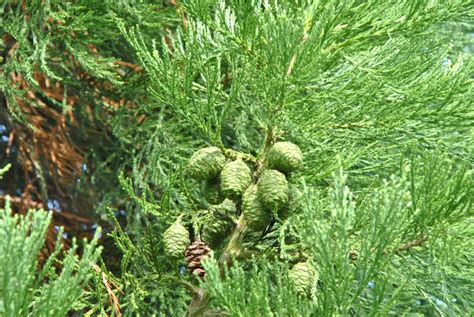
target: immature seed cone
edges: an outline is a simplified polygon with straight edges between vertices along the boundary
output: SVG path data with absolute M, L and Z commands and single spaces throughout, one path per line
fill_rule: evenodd
M 203 227 L 201 237 L 203 241 L 212 247 L 218 247 L 229 233 L 232 228 L 232 224 L 228 221 L 211 216 L 207 219 Z
M 234 226 L 234 224 L 229 217 L 236 214 L 236 208 L 234 203 L 227 199 L 221 204 L 210 207 L 208 212 L 203 220 L 204 225 L 203 226 L 201 237 L 203 241 L 212 247 L 217 247 L 223 242 L 225 238 L 230 232 Z
M 257 183 L 259 200 L 265 207 L 271 210 L 276 211 L 278 210 L 288 202 L 288 183 L 286 179 L 285 175 L 278 171 L 274 170 L 265 170 L 260 177 Z
M 268 152 L 268 158 L 269 166 L 282 172 L 291 172 L 302 166 L 303 160 L 302 152 L 298 146 L 290 142 L 276 142 Z
M 240 158 L 225 165 L 221 173 L 221 190 L 226 197 L 233 199 L 240 197 L 245 189 L 250 185 L 251 181 L 251 173 L 250 169 Z
M 224 198 L 220 190 L 220 182 L 219 178 L 214 178 L 216 179 L 206 180 L 204 183 L 202 188 L 202 192 L 204 197 L 209 204 L 214 205 L 220 204 L 224 199 Z
M 195 152 L 192 156 L 189 161 L 187 170 L 191 177 L 200 180 L 205 180 L 214 178 L 218 176 L 223 167 L 225 163 L 225 156 L 219 148 L 215 147 L 206 147 Z
M 205 276 L 205 271 L 201 264 L 202 259 L 208 255 L 212 251 L 204 242 L 200 241 L 195 241 L 187 248 L 185 254 L 187 261 L 188 265 L 187 266 L 189 271 L 194 275 L 196 275 L 202 278 Z
M 289 216 L 300 212 L 302 208 L 303 204 L 302 199 L 303 201 L 303 193 L 295 186 L 290 185 L 289 188 L 289 199 L 287 203 L 279 210 L 278 215 L 281 220 L 286 220 Z
M 243 193 L 242 200 L 242 211 L 248 227 L 253 231 L 259 232 L 265 229 L 269 222 L 271 217 L 271 213 L 266 210 L 262 205 L 258 197 L 258 192 L 257 185 L 252 185 Z
M 317 282 L 319 278 L 318 272 L 307 262 L 302 262 L 295 264 L 293 268 L 289 271 L 289 276 L 292 281 L 296 291 L 301 295 L 309 295 L 311 289 Z
M 225 200 L 221 203 L 217 205 L 213 205 L 209 207 L 209 211 L 210 211 L 216 214 L 226 214 L 231 216 L 236 214 L 237 210 L 235 203 L 232 200 L 228 199 L 223 199 Z
M 181 224 L 179 219 L 171 225 L 164 233 L 163 235 L 165 252 L 171 257 L 176 258 L 182 257 L 187 247 L 190 243 L 189 234 L 186 228 Z

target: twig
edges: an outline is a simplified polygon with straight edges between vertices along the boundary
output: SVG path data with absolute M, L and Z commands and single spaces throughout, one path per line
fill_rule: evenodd
M 257 161 L 255 157 L 253 155 L 240 152 L 236 151 L 232 149 L 224 148 L 223 151 L 225 156 L 228 157 L 233 160 L 240 158 L 244 161 L 247 161 L 251 163 L 255 163 Z
M 318 129 L 347 129 L 362 128 L 366 128 L 375 126 L 376 123 L 372 122 L 368 122 L 366 123 L 362 122 L 360 123 L 359 122 L 355 123 L 339 124 L 324 126 L 316 126 L 313 128 Z M 376 124 L 383 125 L 383 123 L 379 122 Z
M 258 158 L 256 162 L 256 169 L 254 173 L 254 178 L 258 178 L 265 166 L 265 162 L 267 154 L 271 146 L 275 140 L 274 129 L 270 127 L 269 127 L 267 131 L 267 134 L 263 145 L 263 149 L 262 152 Z
M 187 281 L 180 279 L 176 279 L 176 281 L 184 286 L 190 291 L 194 294 L 199 294 L 201 289 L 195 286 L 191 283 Z
M 286 76 L 289 77 L 292 73 L 293 68 L 297 58 L 299 51 L 300 53 L 301 48 L 307 40 L 309 36 L 308 31 L 310 30 L 312 23 L 312 17 L 311 19 L 305 20 L 303 35 L 298 48 L 296 52 L 293 55 L 291 59 L 288 67 Z
M 30 200 L 28 200 L 28 201 L 20 197 L 11 197 L 10 195 L 10 200 L 12 204 L 23 206 L 24 206 L 28 209 L 43 209 L 44 207 L 42 203 L 41 202 L 37 202 Z M 6 200 L 6 196 L 2 195 L 0 195 L 0 201 Z
M 44 204 L 41 202 L 34 201 L 30 199 L 25 198 L 24 196 L 20 197 L 10 197 L 11 203 L 17 206 L 23 207 L 26 209 L 45 209 Z M 52 208 L 47 208 L 47 210 L 53 211 L 55 217 L 64 218 L 73 221 L 77 221 L 86 224 L 91 224 L 92 220 L 88 218 L 79 215 L 75 213 L 63 210 L 60 211 L 56 209 Z M 4 201 L 7 197 L 4 195 L 0 195 L 0 202 Z
M 391 254 L 398 254 L 404 251 L 406 251 L 414 247 L 420 246 L 429 239 L 428 235 L 423 235 L 423 236 L 414 240 L 413 240 L 401 245 L 394 249 L 390 250 L 384 250 L 383 249 L 382 254 L 386 255 Z M 348 257 L 352 260 L 357 260 L 359 256 L 359 255 L 358 251 L 354 249 L 349 252 Z
M 124 61 L 123 61 L 119 60 L 121 61 L 116 61 L 114 62 L 115 64 L 129 68 L 136 72 L 141 72 L 143 70 L 141 66 L 139 65 Z
M 182 7 L 174 0 L 172 0 L 171 3 L 177 7 L 176 11 L 181 18 L 182 19 L 183 27 L 186 33 L 188 30 L 188 25 L 186 16 L 184 11 Z
M 417 239 L 411 241 L 407 243 L 401 245 L 395 249 L 390 252 L 393 253 L 397 254 L 401 252 L 406 251 L 414 247 L 420 246 L 425 242 L 428 240 L 428 235 L 423 235 L 423 236 Z
M 209 293 L 205 290 L 201 288 L 197 288 L 198 291 L 194 293 L 192 300 L 188 307 L 187 313 L 186 315 L 190 317 L 198 317 L 205 316 L 205 313 L 207 309 L 210 299 Z
M 95 263 L 92 268 L 98 273 L 101 274 L 102 282 L 105 287 L 109 297 L 110 304 L 112 305 L 117 316 L 122 316 L 120 309 L 120 305 L 118 299 L 115 294 L 114 294 L 110 284 L 108 281 L 107 276 Z M 123 293 L 118 287 L 117 289 L 123 294 Z
M 219 259 L 219 263 L 221 267 L 224 265 L 229 265 L 232 257 L 236 257 L 240 254 L 241 248 L 241 242 L 245 231 L 247 227 L 246 222 L 242 214 L 240 217 L 238 222 L 232 233 L 226 248 L 222 253 Z

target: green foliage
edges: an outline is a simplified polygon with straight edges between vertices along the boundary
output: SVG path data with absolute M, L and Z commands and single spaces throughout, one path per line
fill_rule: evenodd
M 319 182 L 335 170 L 334 153 L 340 153 L 345 165 L 362 178 L 367 172 L 376 172 L 382 165 L 385 169 L 394 168 L 401 148 L 420 144 L 425 148 L 442 148 L 465 159 L 466 150 L 472 145 L 470 138 L 462 137 L 468 133 L 472 115 L 467 100 L 473 99 L 469 76 L 472 70 L 472 60 L 461 55 L 451 57 L 451 65 L 443 66 L 449 48 L 444 37 L 438 35 L 440 26 L 447 22 L 466 21 L 472 14 L 472 5 L 464 1 L 451 1 L 448 6 L 444 2 L 406 1 L 370 1 L 362 4 L 354 1 L 302 2 L 254 2 L 250 5 L 237 2 L 227 5 L 223 0 L 213 5 L 207 2 L 191 1 L 182 4 L 188 16 L 186 28 L 179 30 L 171 45 L 147 42 L 139 29 L 121 29 L 133 47 L 150 77 L 150 93 L 160 108 L 164 107 L 178 119 L 180 125 L 217 145 L 222 143 L 253 153 L 258 147 L 259 131 L 274 126 L 277 136 L 284 134 L 295 140 L 305 153 L 307 167 L 318 166 L 318 171 L 307 176 L 307 181 Z M 188 143 L 180 143 L 180 147 L 189 147 Z M 171 129 L 172 121 L 163 129 Z
M 40 92 L 33 75 L 36 68 L 67 85 L 65 91 L 78 90 L 82 105 L 95 104 L 95 121 L 110 128 L 111 141 L 95 146 L 89 155 L 94 158 L 98 172 L 93 184 L 106 192 L 102 206 L 112 203 L 117 198 L 116 177 L 128 198 L 126 224 L 122 226 L 111 212 L 103 216 L 113 222 L 115 230 L 110 234 L 123 254 L 116 278 L 124 288 L 120 300 L 125 315 L 177 315 L 192 311 L 222 312 L 237 316 L 364 315 L 465 315 L 474 310 L 471 293 L 474 286 L 472 210 L 473 184 L 473 36 L 474 3 L 463 0 L 381 0 L 261 1 L 189 0 L 172 4 L 138 0 L 135 6 L 104 1 L 60 1 L 32 2 L 27 5 L 28 20 L 19 5 L 3 4 L 3 9 L 11 13 L 2 25 L 21 45 L 2 67 L 0 83 L 11 112 L 20 118 L 22 114 L 14 97 L 24 97 L 9 76 L 13 71 L 23 75 L 33 90 Z M 216 146 L 232 161 L 240 157 L 255 168 L 254 180 L 258 177 L 271 144 L 288 140 L 302 149 L 303 166 L 287 177 L 290 186 L 302 190 L 297 201 L 286 204 L 286 216 L 268 221 L 257 234 L 241 233 L 242 222 L 224 239 L 225 243 L 205 264 L 206 278 L 198 281 L 186 272 L 184 259 L 171 259 L 164 254 L 163 232 L 181 215 L 192 240 L 199 237 L 201 209 L 208 208 L 199 183 L 187 175 L 185 166 L 192 153 L 203 147 Z M 288 278 L 289 269 L 297 262 L 309 261 L 319 273 L 320 281 L 309 298 L 298 296 Z M 70 74 L 76 66 L 104 82 L 101 98 L 91 84 Z M 141 71 L 124 73 L 113 63 L 122 60 L 140 64 Z M 130 102 L 114 110 L 102 103 L 102 96 Z M 42 32 L 49 16 L 59 21 L 52 32 Z M 91 43 L 104 55 L 96 56 L 87 49 Z M 65 49 L 78 63 L 73 63 L 62 54 Z M 233 261 L 226 257 L 235 250 Z
M 10 168 L 11 166 L 9 163 L 8 165 L 4 166 L 6 167 L 0 168 L 0 179 L 2 178 L 3 174 L 7 172 Z
M 152 170 L 150 180 L 163 179 L 171 157 L 182 164 L 192 152 L 207 144 L 253 156 L 258 162 L 264 158 L 266 149 L 275 141 L 290 140 L 302 149 L 305 167 L 290 177 L 291 183 L 304 185 L 303 201 L 288 219 L 274 224 L 260 236 L 243 242 L 247 252 L 268 255 L 256 264 L 235 263 L 221 280 L 222 261 L 208 262 L 208 278 L 200 286 L 208 297 L 210 307 L 237 315 L 363 314 L 380 315 L 414 313 L 462 314 L 468 312 L 473 303 L 468 298 L 467 285 L 472 285 L 472 270 L 463 264 L 472 256 L 469 238 L 457 248 L 456 260 L 436 266 L 436 259 L 449 250 L 432 249 L 445 233 L 466 228 L 472 206 L 472 108 L 472 58 L 450 44 L 445 29 L 457 34 L 473 17 L 473 5 L 465 1 L 291 1 L 181 1 L 179 11 L 185 21 L 167 41 L 147 41 L 142 26 L 128 28 L 118 19 L 119 28 L 134 50 L 148 77 L 148 94 L 154 102 L 149 113 L 161 126 L 146 133 L 147 139 L 160 140 L 165 132 L 169 138 L 149 146 L 144 152 L 150 159 L 145 168 L 160 166 L 159 174 Z M 319 289 L 312 301 L 296 298 L 287 282 L 287 268 L 281 266 L 279 259 L 298 261 L 310 259 L 320 273 Z M 176 216 L 176 209 L 191 211 L 201 205 L 199 187 L 178 171 L 174 189 L 174 201 L 157 221 L 168 225 Z M 438 285 L 427 270 L 433 264 L 438 280 L 451 279 L 453 286 Z M 464 282 L 459 294 L 447 289 Z M 191 307 L 207 302 L 205 297 L 191 303 Z M 133 175 L 143 184 L 143 172 L 138 171 Z M 277 301 L 283 298 L 288 302 L 288 311 Z M 227 248 L 235 247 L 231 238 Z M 473 235 L 464 229 L 463 235 Z
M 238 264 L 229 269 L 226 269 L 223 277 L 221 277 L 221 271 L 216 261 L 210 261 L 206 262 L 206 280 L 202 284 L 208 291 L 212 299 L 211 306 L 217 312 L 223 312 L 230 313 L 231 316 L 308 316 L 315 315 L 316 309 L 315 303 L 307 299 L 299 297 L 296 291 L 293 287 L 288 275 L 289 271 L 288 267 L 282 264 L 275 264 L 269 265 L 268 259 L 262 259 L 259 261 L 254 261 L 245 267 Z
M 18 1 L 1 1 L 0 6 L 0 123 L 10 125 L 13 131 L 16 125 L 44 129 L 50 134 L 49 126 L 38 127 L 27 120 L 31 113 L 48 114 L 50 110 L 64 115 L 63 122 L 55 122 L 56 118 L 48 118 L 48 124 L 59 124 L 67 139 L 81 155 L 88 167 L 87 173 L 83 173 L 79 183 L 73 182 L 70 195 L 82 194 L 94 187 L 93 199 L 101 203 L 98 207 L 100 214 L 110 204 L 119 204 L 123 201 L 112 188 L 118 188 L 117 171 L 134 169 L 137 177 L 139 172 L 149 177 L 149 169 L 142 169 L 144 159 L 148 162 L 152 157 L 143 153 L 148 147 L 163 142 L 153 138 L 148 145 L 144 142 L 134 142 L 139 138 L 147 138 L 144 133 L 148 127 L 155 130 L 157 122 L 144 122 L 143 127 L 137 128 L 138 118 L 145 118 L 149 101 L 146 95 L 146 85 L 143 76 L 116 23 L 117 16 L 127 27 L 139 22 L 147 41 L 161 37 L 176 24 L 176 9 L 167 1 L 90 0 L 72 1 L 53 0 L 44 2 L 34 0 L 23 3 Z M 164 178 L 153 182 L 158 184 L 169 176 L 169 169 L 159 162 L 153 170 Z M 58 176 L 52 173 L 45 178 L 48 182 Z M 137 183 L 143 184 L 143 178 L 136 177 Z M 13 161 L 14 156 L 1 157 Z M 125 101 L 126 107 L 117 106 Z M 37 98 L 30 98 L 33 92 Z M 166 173 L 159 173 L 164 168 Z
M 318 295 L 318 302 L 323 310 L 344 314 L 353 311 L 356 315 L 375 314 L 400 314 L 404 312 L 433 312 L 441 310 L 450 314 L 463 314 L 470 310 L 473 302 L 465 298 L 468 294 L 458 288 L 442 287 L 442 292 L 435 280 L 447 278 L 451 275 L 462 276 L 473 282 L 472 270 L 465 263 L 466 259 L 472 258 L 472 232 L 463 231 L 467 241 L 450 244 L 455 238 L 446 232 L 446 228 L 465 228 L 471 219 L 470 211 L 472 207 L 472 179 L 467 180 L 463 168 L 456 168 L 439 156 L 416 159 L 417 164 L 442 167 L 451 170 L 452 174 L 440 175 L 438 187 L 435 183 L 430 183 L 432 191 L 423 194 L 425 200 L 436 201 L 438 195 L 447 195 L 451 190 L 452 186 L 457 187 L 456 197 L 471 197 L 450 206 L 443 210 L 438 209 L 437 218 L 439 222 L 451 222 L 440 231 L 439 225 L 427 225 L 420 233 L 413 224 L 420 218 L 418 212 L 412 212 L 414 197 L 419 195 L 416 191 L 417 186 L 426 186 L 425 182 L 430 177 L 429 173 L 420 173 L 415 164 L 409 165 L 403 168 L 401 177 L 392 177 L 389 182 L 384 182 L 379 189 L 358 196 L 359 204 L 346 186 L 345 176 L 339 171 L 334 181 L 334 189 L 330 190 L 327 204 L 322 197 L 310 200 L 311 208 L 306 208 L 301 217 L 302 240 L 312 251 L 323 285 L 322 291 Z M 428 278 L 426 268 L 427 262 L 435 270 L 443 270 L 443 276 Z M 442 269 L 435 259 L 445 252 L 451 253 L 450 262 L 443 263 Z M 351 250 L 358 250 L 356 259 L 350 257 Z M 449 213 L 458 213 L 458 218 L 450 220 Z M 416 305 L 415 301 L 427 301 L 426 305 Z M 455 248 L 458 252 L 455 256 L 448 249 Z M 445 251 L 441 251 L 438 244 L 442 241 Z M 422 208 L 427 213 L 435 210 Z M 426 262 L 414 259 L 424 258 Z M 410 188 L 410 183 L 416 185 Z
M 56 246 L 52 253 L 38 271 L 38 258 L 45 241 L 45 235 L 51 222 L 52 214 L 41 210 L 37 211 L 30 211 L 26 216 L 12 215 L 10 202 L 7 198 L 6 207 L 0 210 L 0 262 L 0 315 L 11 316 L 27 316 L 31 315 L 44 316 L 63 316 L 72 310 L 74 304 L 84 296 L 84 289 L 93 275 L 92 266 L 97 260 L 100 254 L 101 248 L 97 246 L 100 229 L 90 243 L 83 243 L 81 259 L 76 254 L 79 247 L 74 239 L 70 249 L 60 257 L 62 246 L 61 242 L 63 231 L 62 227 L 57 234 Z M 60 270 L 56 269 L 60 265 Z
M 121 262 L 121 273 L 120 280 L 124 288 L 125 295 L 121 299 L 121 305 L 127 307 L 125 314 L 132 317 L 137 312 L 148 315 L 158 312 L 171 315 L 179 315 L 185 312 L 189 295 L 184 288 L 178 282 L 181 276 L 179 262 L 169 259 L 164 253 L 164 242 L 159 232 L 163 233 L 166 228 L 164 224 L 154 221 L 149 221 L 135 234 L 125 232 L 118 222 L 114 220 L 115 229 L 111 234 L 123 256 Z M 110 219 L 115 219 L 112 214 Z
M 232 316 L 312 315 L 316 316 L 341 314 L 370 315 L 377 316 L 391 314 L 401 315 L 411 313 L 462 315 L 472 310 L 473 303 L 469 290 L 474 277 L 469 261 L 472 257 L 473 231 L 467 227 L 473 218 L 467 210 L 472 207 L 472 180 L 466 182 L 451 175 L 443 180 L 453 186 L 462 186 L 460 196 L 471 193 L 471 200 L 449 208 L 450 212 L 461 213 L 464 217 L 458 217 L 447 231 L 430 230 L 429 242 L 412 245 L 413 249 L 402 247 L 418 236 L 413 231 L 412 223 L 417 215 L 407 212 L 412 206 L 413 193 L 409 183 L 423 184 L 427 175 L 419 173 L 414 180 L 409 175 L 417 174 L 415 166 L 404 166 L 400 177 L 395 176 L 370 193 L 355 197 L 346 185 L 346 178 L 341 169 L 334 175 L 334 186 L 327 192 L 306 189 L 304 212 L 297 217 L 298 236 L 306 247 L 306 254 L 314 264 L 320 275 L 318 290 L 314 292 L 314 300 L 298 297 L 288 279 L 288 267 L 274 262 L 270 259 L 260 259 L 245 265 L 237 264 L 226 270 L 222 279 L 217 261 L 206 261 L 207 277 L 203 285 L 209 292 L 214 309 L 230 312 Z M 426 159 L 417 158 L 418 163 L 450 166 L 442 158 L 434 156 Z M 430 199 L 450 192 L 449 186 L 440 186 Z M 439 221 L 448 221 L 449 217 L 439 216 Z M 355 258 L 350 256 L 352 250 L 358 251 Z M 453 173 L 460 175 L 464 172 L 460 169 Z

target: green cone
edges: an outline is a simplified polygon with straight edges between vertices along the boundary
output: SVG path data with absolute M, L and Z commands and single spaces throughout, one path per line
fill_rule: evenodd
M 180 219 L 179 219 L 171 225 L 164 233 L 163 235 L 165 252 L 171 257 L 178 258 L 183 256 L 186 249 L 190 243 L 189 234 L 186 228 L 180 223 Z
M 204 216 L 203 223 L 203 227 L 201 236 L 202 240 L 212 247 L 218 247 L 221 243 L 230 232 L 234 226 L 234 223 L 224 216 L 226 215 L 233 216 L 236 212 L 236 208 L 234 203 L 230 200 L 226 199 L 222 204 L 216 205 L 210 207 L 208 213 Z
M 224 198 L 220 190 L 220 182 L 219 178 L 214 178 L 216 179 L 206 180 L 204 183 L 202 187 L 202 192 L 204 197 L 209 204 L 214 205 L 220 204 L 224 199 Z
M 303 193 L 295 186 L 290 185 L 289 188 L 289 199 L 287 203 L 278 211 L 278 215 L 281 220 L 285 220 L 286 219 L 290 216 L 295 213 L 299 213 L 301 211 L 302 207 Z
M 301 167 L 303 160 L 302 152 L 298 146 L 290 142 L 276 142 L 272 147 L 268 153 L 268 162 L 270 167 L 278 170 L 282 172 L 291 172 Z
M 217 213 L 225 214 L 233 216 L 236 214 L 237 210 L 235 203 L 231 200 L 226 198 L 223 202 L 217 205 L 213 205 L 209 207 L 209 210 L 214 213 L 219 214 Z
M 271 213 L 262 206 L 258 197 L 258 192 L 257 185 L 252 185 L 243 193 L 242 200 L 242 210 L 245 219 L 249 228 L 253 231 L 261 232 L 265 229 L 269 222 L 271 217 Z
M 275 170 L 265 170 L 260 177 L 257 183 L 258 189 L 258 193 L 260 202 L 267 208 L 271 210 L 276 211 L 285 205 L 288 201 L 289 194 L 288 193 L 288 183 L 286 179 L 285 175 Z
M 187 170 L 191 177 L 200 180 L 205 180 L 214 178 L 218 176 L 223 167 L 225 163 L 225 157 L 220 149 L 216 147 L 206 147 L 195 152 L 192 156 L 189 161 Z
M 213 248 L 219 246 L 227 236 L 230 232 L 233 226 L 230 222 L 223 219 L 216 218 L 211 215 L 205 220 L 205 224 L 203 226 L 201 237 L 204 242 Z
M 250 185 L 251 181 L 251 173 L 250 168 L 240 159 L 236 160 L 226 164 L 223 169 L 221 173 L 221 190 L 224 195 L 229 198 L 234 199 L 239 198 L 242 194 L 245 189 Z
M 295 265 L 289 272 L 289 276 L 292 281 L 296 291 L 301 295 L 309 295 L 311 289 L 317 282 L 319 278 L 318 272 L 309 264 L 306 262 L 300 262 Z

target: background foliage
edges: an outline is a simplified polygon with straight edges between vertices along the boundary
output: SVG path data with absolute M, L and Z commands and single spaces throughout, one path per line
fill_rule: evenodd
M 50 220 L 65 227 L 65 245 L 72 236 L 92 238 L 101 224 L 107 234 L 99 241 L 107 247 L 94 276 L 74 310 L 91 314 L 183 314 L 198 289 L 205 290 L 211 299 L 208 306 L 215 312 L 227 311 L 234 315 L 377 315 L 419 313 L 427 315 L 463 315 L 472 310 L 473 269 L 472 190 L 473 136 L 473 3 L 461 0 L 439 1 L 412 0 L 230 1 L 219 0 L 163 1 L 3 1 L 0 6 L 0 89 L 0 166 L 13 165 L 0 183 L 1 201 L 9 194 L 15 212 L 24 213 L 30 208 L 51 208 L 53 214 L 31 213 L 42 224 L 37 237 L 47 235 L 46 247 L 41 252 L 45 258 L 59 247 L 56 230 L 46 227 Z M 305 167 L 290 179 L 303 193 L 301 211 L 275 227 L 258 246 L 257 256 L 237 263 L 221 277 L 218 262 L 206 263 L 207 279 L 197 283 L 180 264 L 164 256 L 161 234 L 181 214 L 189 215 L 185 224 L 192 230 L 194 210 L 207 208 L 198 184 L 188 178 L 182 167 L 193 152 L 208 144 L 260 158 L 268 140 L 290 140 L 302 148 Z M 301 258 L 308 259 L 319 270 L 320 282 L 310 298 L 299 298 L 288 281 L 288 269 Z M 30 265 L 42 247 L 38 241 L 27 250 Z M 83 262 L 98 256 L 87 256 L 84 249 Z

